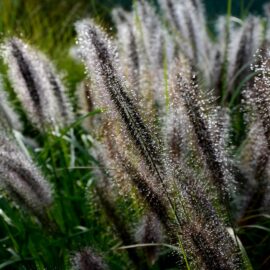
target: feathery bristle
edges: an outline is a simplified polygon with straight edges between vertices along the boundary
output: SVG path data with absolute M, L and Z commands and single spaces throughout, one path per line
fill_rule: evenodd
M 193 242 L 190 247 L 187 243 L 187 250 L 194 254 L 196 256 L 202 256 L 205 264 L 209 264 L 212 259 L 212 265 L 220 265 L 221 263 L 225 265 L 231 265 L 229 269 L 240 269 L 242 262 L 242 260 L 236 245 L 226 229 L 225 225 L 220 216 L 220 213 L 217 212 L 208 198 L 207 192 L 200 182 L 195 180 L 193 175 L 183 173 L 179 178 L 182 195 L 188 205 L 186 205 L 190 220 L 187 220 L 186 225 L 183 226 L 184 239 L 189 243 L 189 241 Z M 207 238 L 208 244 L 207 243 L 203 250 L 197 252 L 200 253 L 196 255 L 196 251 L 198 247 L 199 242 L 194 242 L 196 237 L 192 233 L 185 235 L 185 228 L 187 226 L 189 231 L 189 229 L 201 227 L 200 231 L 205 234 L 205 241 Z M 215 254 L 209 254 L 205 257 L 205 251 L 210 250 L 215 251 Z M 186 178 L 182 178 L 184 174 Z M 194 248 L 193 243 L 197 247 Z M 228 266 L 224 266 L 226 270 Z
M 258 64 L 252 66 L 252 68 L 256 74 L 254 78 L 253 83 L 245 92 L 246 96 L 245 97 L 247 104 L 251 103 L 251 107 L 253 112 L 257 113 L 261 120 L 263 125 L 265 136 L 270 149 L 270 113 L 269 108 L 270 100 L 269 96 L 270 90 L 270 81 L 269 77 L 270 71 L 269 61 L 268 57 L 269 53 L 268 51 L 265 52 L 261 51 L 261 55 L 258 55 Z
M 181 50 L 187 58 L 191 61 L 193 65 L 197 67 L 197 72 L 201 73 L 204 80 L 205 85 L 209 86 L 211 82 L 212 71 L 208 68 L 211 60 L 214 56 L 212 48 L 213 46 L 207 34 L 206 29 L 206 24 L 203 5 L 200 1 L 183 1 L 179 2 L 171 0 L 166 1 L 158 1 L 168 21 L 174 35 L 177 34 L 177 43 Z
M 121 9 L 115 9 L 113 12 L 113 18 L 116 23 L 120 55 L 121 63 L 123 63 L 123 74 L 128 78 L 129 88 L 133 88 L 135 92 L 137 98 L 139 98 L 138 93 L 139 95 L 140 81 L 139 73 L 140 65 L 138 51 L 137 46 L 138 46 L 132 24 L 132 19 L 130 14 Z
M 50 185 L 44 178 L 38 169 L 23 153 L 11 139 L 0 137 L 0 152 L 1 160 L 0 164 L 1 184 L 1 188 L 9 194 L 11 198 L 15 200 L 23 208 L 25 208 L 41 219 L 46 216 L 46 210 L 52 203 L 52 193 Z
M 104 270 L 108 269 L 107 265 L 104 263 L 103 258 L 90 248 L 85 248 L 77 252 L 72 256 L 71 260 L 72 266 L 74 270 Z
M 172 225 L 173 225 L 170 219 L 169 212 L 166 205 L 165 206 L 163 198 L 152 189 L 151 188 L 147 183 L 147 182 L 143 177 L 129 161 L 125 159 L 122 159 L 121 163 L 122 167 L 126 169 L 129 173 L 131 180 L 133 183 L 137 188 L 139 193 L 140 193 L 141 197 L 145 199 L 151 211 L 156 214 L 159 219 L 168 232 L 172 232 Z
M 211 232 L 211 228 L 207 228 L 204 224 L 200 225 L 193 224 L 191 227 L 189 223 L 184 230 L 185 234 L 190 237 L 190 242 L 191 248 L 193 255 L 196 259 L 195 269 L 200 269 L 205 270 L 209 269 L 218 270 L 230 270 L 241 269 L 240 257 L 235 256 L 235 251 L 234 244 L 228 233 L 224 240 L 224 234 L 213 236 Z M 226 244 L 225 247 L 218 242 L 221 241 Z M 227 244 L 230 243 L 231 241 L 231 245 Z
M 119 237 L 124 245 L 132 245 L 134 242 L 134 238 L 131 234 L 128 224 L 123 218 L 121 214 L 117 208 L 117 200 L 119 197 L 119 191 L 117 196 L 117 191 L 111 182 L 111 175 L 105 171 L 106 169 L 103 162 L 104 158 L 102 154 L 104 154 L 102 147 L 98 147 L 94 154 L 96 158 L 99 162 L 99 167 L 95 169 L 95 174 L 97 178 L 95 189 L 98 196 L 100 202 L 106 214 L 107 218 L 111 221 L 113 226 L 116 231 L 116 233 Z M 142 262 L 141 262 L 136 250 L 131 249 L 127 249 L 127 254 L 128 252 L 129 257 L 138 270 L 143 266 Z
M 112 45 L 108 42 L 107 44 L 107 39 L 94 24 L 87 21 L 83 21 L 76 24 L 79 39 L 79 43 L 85 55 L 85 62 L 89 70 L 93 71 L 98 82 L 104 85 L 104 92 L 108 94 L 113 103 L 114 108 L 121 119 L 128 133 L 139 151 L 151 170 L 156 173 L 159 167 L 162 166 L 159 149 L 160 147 L 142 120 L 141 117 L 132 101 L 125 90 L 123 82 L 117 73 L 113 59 L 109 49 Z
M 223 203 L 228 199 L 228 190 L 229 180 L 231 180 L 231 176 L 226 165 L 227 158 L 220 144 L 220 141 L 216 141 L 214 135 L 211 131 L 219 130 L 218 129 L 214 120 L 212 116 L 212 122 L 211 120 L 211 116 L 207 115 L 207 108 L 205 103 L 208 101 L 204 99 L 200 100 L 200 93 L 194 76 L 193 78 L 193 82 L 186 81 L 180 74 L 178 77 L 179 92 L 180 91 L 183 98 L 185 107 L 191 123 L 192 123 L 199 147 L 201 148 L 204 156 L 205 156 L 210 173 L 214 183 L 218 189 L 218 191 L 220 194 L 220 198 Z
M 136 238 L 138 243 L 145 244 L 157 244 L 162 243 L 163 239 L 161 223 L 160 225 L 159 221 L 154 214 L 149 212 L 144 216 L 142 221 L 136 232 Z M 144 248 L 144 251 L 149 262 L 152 266 L 155 263 L 158 258 L 159 248 L 156 246 L 149 246 Z
M 9 69 L 9 77 L 13 85 L 13 87 L 30 119 L 34 125 L 41 129 L 51 124 L 61 126 L 67 125 L 72 119 L 72 112 L 65 96 L 63 85 L 57 75 L 53 66 L 45 56 L 32 48 L 21 40 L 17 38 L 9 38 L 2 46 L 2 56 Z
M 230 38 L 232 39 L 229 50 L 229 57 L 228 84 L 228 91 L 231 92 L 241 84 L 247 77 L 250 72 L 250 68 L 249 67 L 253 60 L 253 56 L 262 44 L 263 29 L 259 18 L 254 17 L 250 16 L 245 22 L 243 26 L 239 29 L 237 29 L 231 33 L 232 37 Z
M 261 147 L 257 149 L 254 159 L 257 155 L 256 164 L 254 171 L 254 178 L 255 182 L 250 182 L 254 185 L 251 194 L 248 199 L 248 203 L 245 210 L 244 216 L 249 214 L 253 211 L 256 211 L 262 207 L 263 202 L 268 195 L 268 191 L 267 166 L 269 162 L 270 144 L 270 129 L 269 92 L 269 87 L 270 83 L 269 78 L 269 74 L 270 70 L 269 66 L 268 51 L 261 51 L 257 58 L 257 64 L 252 66 L 252 70 L 255 70 L 256 75 L 253 79 L 253 83 L 250 83 L 244 93 L 244 102 L 246 106 L 248 116 L 246 117 L 249 119 L 257 122 L 257 127 L 256 132 L 261 132 L 256 139 L 260 138 L 261 143 Z M 257 142 L 253 147 L 259 146 Z

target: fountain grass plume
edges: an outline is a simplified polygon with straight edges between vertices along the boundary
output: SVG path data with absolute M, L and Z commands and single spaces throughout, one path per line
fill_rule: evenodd
M 14 89 L 23 107 L 32 123 L 41 130 L 45 128 L 49 125 L 64 126 L 70 123 L 73 118 L 71 109 L 62 83 L 53 66 L 45 56 L 45 55 L 34 49 L 20 39 L 14 37 L 5 40 L 1 47 L 1 53 L 4 60 L 8 67 L 8 75 Z
M 268 153 L 269 155 L 267 143 L 264 133 L 264 130 L 260 119 L 256 119 L 252 120 L 248 126 L 248 132 L 247 137 L 243 143 L 243 147 L 240 156 L 240 161 L 241 170 L 244 174 L 246 179 L 242 184 L 241 189 L 241 199 L 238 216 L 239 222 L 245 216 L 250 215 L 261 207 L 265 196 L 262 194 L 268 194 L 267 189 Z M 255 196 L 257 190 L 259 197 Z
M 215 186 L 217 187 L 221 201 L 228 203 L 228 186 L 230 184 L 231 177 L 229 169 L 227 165 L 227 158 L 224 151 L 221 146 L 219 141 L 216 141 L 215 134 L 212 133 L 218 129 L 211 113 L 207 107 L 207 99 L 202 98 L 195 75 L 189 80 L 183 77 L 179 73 L 178 78 L 178 87 L 184 101 L 184 106 L 186 107 L 186 111 L 193 126 L 195 135 L 196 135 L 198 145 L 199 145 L 206 160 L 207 165 L 209 169 L 211 177 Z
M 156 189 L 148 178 L 150 177 L 148 173 L 145 169 L 139 170 L 133 162 L 132 157 L 128 156 L 125 150 L 125 146 L 121 148 L 116 138 L 120 137 L 113 133 L 112 125 L 106 125 L 105 140 L 102 141 L 103 147 L 98 148 L 104 164 L 106 164 L 106 168 L 110 169 L 108 173 L 113 177 L 114 182 L 118 183 L 118 184 L 124 193 L 131 192 L 132 186 L 129 186 L 130 183 L 137 188 L 138 193 L 140 197 L 143 201 L 148 207 L 160 220 L 163 225 L 172 236 L 173 234 L 172 230 L 174 222 L 171 221 L 170 215 L 166 200 L 164 200 L 164 196 L 160 195 L 164 193 Z M 177 238 L 174 236 L 170 237 L 175 240 Z
M 252 120 L 252 123 L 256 121 L 260 128 L 257 129 L 255 135 L 256 140 L 260 139 L 262 147 L 258 143 L 252 146 L 255 147 L 257 144 L 256 154 L 255 159 L 257 155 L 256 165 L 254 169 L 254 179 L 253 183 L 255 187 L 252 191 L 245 209 L 243 216 L 247 216 L 254 211 L 261 209 L 263 203 L 269 195 L 269 190 L 268 170 L 270 147 L 270 123 L 269 100 L 269 58 L 268 60 L 269 53 L 268 51 L 260 50 L 257 56 L 257 64 L 252 65 L 252 69 L 256 74 L 252 81 L 248 84 L 247 88 L 244 92 L 244 102 L 246 106 L 247 118 Z M 250 129 L 252 132 L 252 125 L 250 125 Z
M 164 203 L 164 199 L 158 194 L 148 185 L 146 180 L 145 180 L 143 175 L 125 158 L 119 156 L 120 163 L 123 168 L 127 171 L 128 171 L 132 182 L 137 189 L 143 200 L 144 199 L 148 205 L 150 210 L 155 213 L 160 220 L 166 230 L 166 232 L 170 233 L 174 233 L 172 230 L 174 226 L 173 225 L 167 205 Z M 177 237 L 174 235 L 171 237 L 175 240 Z
M 123 72 L 129 79 L 130 84 L 129 87 L 131 87 L 135 90 L 135 94 L 139 95 L 138 94 L 139 88 L 139 73 L 140 65 L 137 44 L 133 26 L 133 19 L 130 14 L 121 9 L 115 9 L 113 12 L 113 18 L 115 22 L 117 29 L 118 41 L 120 49 L 119 50 L 121 61 L 123 64 Z
M 122 242 L 123 246 L 128 246 L 134 244 L 135 241 L 130 229 L 129 223 L 126 221 L 117 208 L 117 200 L 119 197 L 115 188 L 112 183 L 112 179 L 115 175 L 111 173 L 108 173 L 112 171 L 107 169 L 108 159 L 110 159 L 109 154 L 106 157 L 102 146 L 98 146 L 95 150 L 94 155 L 99 162 L 98 167 L 95 168 L 94 172 L 96 179 L 95 188 L 98 198 L 107 217 L 110 221 L 116 231 L 116 233 Z M 138 269 L 145 267 L 143 261 L 137 251 L 133 249 L 127 249 L 128 255 L 134 266 Z
M 269 87 L 270 81 L 269 76 L 270 72 L 270 68 L 268 56 L 269 56 L 269 51 L 265 51 L 261 50 L 262 51 L 258 51 L 257 58 L 258 60 L 256 64 L 251 67 L 254 71 L 256 75 L 253 80 L 250 84 L 250 86 L 246 92 L 246 99 L 248 103 L 252 105 L 253 112 L 259 116 L 262 122 L 263 127 L 266 140 L 267 140 L 268 148 L 270 148 L 270 117 L 269 106 L 270 102 L 269 93 Z
M 181 96 L 181 92 L 178 88 L 177 76 L 180 72 L 182 77 L 188 78 L 191 76 L 190 63 L 188 60 L 183 57 L 179 57 L 179 59 L 176 59 L 169 69 L 169 76 L 168 80 L 169 82 L 170 104 L 169 109 L 167 113 L 163 118 L 164 120 L 163 125 L 164 127 L 163 132 L 163 136 L 165 141 L 165 145 L 166 151 L 173 164 L 177 165 L 187 163 L 192 160 L 192 163 L 196 157 L 196 163 L 200 164 L 199 163 L 198 152 L 196 141 L 194 137 L 194 133 L 190 124 L 189 118 L 186 112 L 183 100 Z
M 266 141 L 267 147 L 261 151 L 260 150 L 261 155 L 258 159 L 255 176 L 255 179 L 260 179 L 263 175 L 269 158 L 270 144 L 270 123 L 269 100 L 269 61 L 266 55 L 270 53 L 261 51 L 258 57 L 258 63 L 254 66 L 252 68 L 256 74 L 252 82 L 248 85 L 247 89 L 244 93 L 244 97 L 247 110 L 249 113 L 249 119 L 255 118 L 254 122 L 258 120 L 261 125 L 264 136 Z
M 21 100 L 24 107 L 32 121 L 36 123 L 43 123 L 41 108 L 42 105 L 38 91 L 39 86 L 36 81 L 34 72 L 32 67 L 27 58 L 24 54 L 27 48 L 26 44 L 22 43 L 19 39 L 15 38 L 8 40 L 2 50 L 3 57 L 10 66 L 9 72 L 9 78 L 14 78 L 13 83 L 13 87 L 18 91 L 18 95 Z
M 231 34 L 233 37 L 230 43 L 228 57 L 229 55 L 228 76 L 228 91 L 231 92 L 236 88 L 245 80 L 250 72 L 250 65 L 254 59 L 254 55 L 258 49 L 262 46 L 263 40 L 263 27 L 259 18 L 253 16 L 249 16 L 240 28 L 236 28 Z
M 0 154 L 1 158 L 0 165 L 0 170 L 1 186 L 2 192 L 6 193 L 21 207 L 29 211 L 36 216 L 42 221 L 46 222 L 47 216 L 47 211 L 52 204 L 53 200 L 52 195 L 52 189 L 49 183 L 45 179 L 39 169 L 25 155 L 19 148 L 14 140 L 9 136 L 5 136 L 1 135 L 0 140 Z
M 164 18 L 166 18 L 169 27 L 173 33 L 178 35 L 181 43 L 181 51 L 183 51 L 185 55 L 188 59 L 192 59 L 193 58 L 192 51 L 192 47 L 190 43 L 189 30 L 187 26 L 187 18 L 185 14 L 185 6 L 181 3 L 171 0 L 165 1 L 159 0 L 159 4 L 163 13 Z
M 240 252 L 235 244 L 233 239 L 227 230 L 226 225 L 220 213 L 215 208 L 212 201 L 209 197 L 209 190 L 199 181 L 195 177 L 194 173 L 189 172 L 185 169 L 178 172 L 179 187 L 185 204 L 185 211 L 189 213 L 188 218 L 182 223 L 182 233 L 185 247 L 191 258 L 193 257 L 192 264 L 196 265 L 195 269 L 208 269 L 210 262 L 213 266 L 216 265 L 222 269 L 241 269 L 243 263 Z M 205 239 L 200 239 L 200 234 L 203 234 Z M 199 249 L 203 247 L 203 251 Z M 203 243 L 206 239 L 208 241 Z M 199 230 L 196 233 L 195 230 Z
M 89 72 L 94 72 L 94 74 L 98 83 L 102 84 L 104 92 L 108 94 L 113 103 L 112 109 L 116 111 L 124 125 L 130 137 L 151 171 L 158 175 L 160 178 L 160 167 L 162 167 L 162 163 L 160 146 L 157 141 L 143 121 L 135 105 L 126 92 L 123 80 L 119 75 L 115 67 L 114 57 L 110 51 L 114 52 L 114 48 L 106 37 L 94 23 L 87 20 L 76 23 L 76 27 L 78 34 L 78 41 L 85 56 L 84 59 Z
M 159 244 L 163 242 L 163 235 L 162 226 L 160 223 L 159 219 L 153 213 L 149 212 L 144 215 L 144 216 L 136 231 L 136 239 L 138 243 L 143 244 Z M 146 254 L 147 259 L 150 265 L 153 265 L 157 260 L 159 256 L 160 248 L 157 246 L 150 246 L 143 248 L 143 249 Z
M 78 101 L 78 105 L 77 112 L 81 115 L 83 116 L 89 113 L 94 111 L 94 102 L 92 93 L 91 88 L 91 81 L 89 80 L 84 80 L 78 85 L 76 89 L 76 93 Z M 94 124 L 97 117 L 89 117 L 85 119 L 84 120 L 82 124 L 85 129 L 90 131 L 94 129 Z M 97 124 L 96 124 L 97 127 L 99 125 Z
M 198 225 L 193 223 L 192 225 L 188 224 L 186 226 L 183 230 L 186 236 L 190 237 L 190 241 L 189 243 L 192 247 L 193 255 L 196 259 L 196 264 L 194 265 L 194 269 L 200 269 L 205 270 L 209 269 L 214 270 L 225 270 L 242 269 L 239 261 L 234 261 L 235 255 L 232 250 L 228 250 L 220 245 L 218 236 L 214 238 L 210 232 L 209 234 L 209 230 L 204 224 Z M 228 241 L 232 241 L 232 239 L 227 238 Z
M 71 259 L 72 269 L 75 270 L 106 270 L 110 269 L 108 267 L 103 260 L 103 258 L 98 254 L 90 248 L 84 248 L 74 254 Z
M 205 85 L 208 87 L 211 85 L 211 81 L 212 71 L 209 67 L 215 55 L 213 48 L 214 47 L 207 33 L 207 28 L 204 9 L 201 1 L 176 1 L 172 0 L 164 1 L 160 0 L 159 3 L 164 15 L 167 20 L 168 26 L 174 36 L 176 36 L 176 42 L 181 52 L 187 58 L 191 61 L 193 65 L 197 67 L 197 71 L 201 74 Z
M 43 60 L 43 64 L 44 72 L 47 76 L 46 80 L 47 79 L 49 83 L 50 89 L 54 98 L 55 106 L 55 112 L 57 113 L 55 116 L 56 120 L 55 120 L 58 125 L 61 126 L 65 126 L 71 123 L 74 119 L 73 110 L 70 102 L 68 98 L 67 91 L 62 81 L 62 76 L 57 73 L 56 69 L 52 63 L 45 57 L 41 57 L 41 60 Z

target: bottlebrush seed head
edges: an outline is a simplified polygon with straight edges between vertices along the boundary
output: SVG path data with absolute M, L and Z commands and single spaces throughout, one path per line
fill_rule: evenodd
M 109 269 L 103 261 L 102 257 L 90 248 L 85 248 L 81 250 L 75 253 L 75 254 L 71 259 L 72 266 L 74 270 L 104 270 Z
M 116 68 L 117 64 L 114 60 L 116 58 L 114 54 L 115 50 L 108 38 L 94 23 L 88 20 L 84 20 L 75 24 L 78 35 L 78 40 L 82 53 L 84 53 L 84 58 L 86 66 L 91 74 L 93 74 L 97 81 L 103 91 L 100 95 L 105 94 L 106 96 L 100 101 L 104 103 L 107 97 L 112 102 L 104 105 L 110 105 L 110 114 L 111 120 L 113 120 L 112 113 L 116 112 L 116 116 L 122 123 L 130 138 L 152 171 L 156 171 L 156 168 L 162 165 L 160 150 L 160 148 L 158 144 L 143 121 L 133 101 L 126 92 L 124 83 Z
M 159 244 L 163 242 L 162 226 L 160 222 L 155 215 L 155 214 L 148 212 L 143 218 L 141 223 L 136 232 L 136 238 L 138 243 L 145 244 Z M 149 246 L 144 248 L 144 249 L 148 262 L 153 265 L 158 258 L 159 254 L 159 247 L 157 246 Z
M 1 136 L 0 139 L 0 183 L 1 189 L 5 192 L 23 208 L 27 209 L 39 218 L 44 217 L 46 209 L 52 204 L 52 191 L 50 185 L 44 178 L 38 168 L 29 160 L 12 140 Z
M 48 125 L 66 126 L 73 118 L 71 109 L 65 93 L 64 87 L 52 64 L 43 54 L 31 47 L 20 39 L 14 37 L 6 40 L 1 47 L 2 51 L 1 53 L 4 60 L 8 67 L 9 73 L 9 78 L 18 97 L 30 120 L 40 129 L 42 129 Z

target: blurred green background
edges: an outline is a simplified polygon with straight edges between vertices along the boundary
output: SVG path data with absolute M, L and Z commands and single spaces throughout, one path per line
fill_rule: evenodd
M 0 0 L 0 40 L 8 35 L 15 35 L 20 36 L 46 53 L 55 61 L 59 68 L 63 68 L 69 71 L 69 63 L 67 57 L 70 46 L 74 45 L 74 32 L 73 23 L 77 20 L 82 18 L 91 16 L 96 18 L 102 24 L 111 25 L 110 13 L 113 7 L 120 5 L 127 9 L 131 7 L 133 0 L 56 0 Z M 257 14 L 261 14 L 263 9 L 262 5 L 270 0 L 232 0 L 232 15 L 244 18 L 250 12 Z M 213 24 L 217 16 L 227 12 L 227 0 L 206 0 L 204 1 L 210 25 Z M 155 3 L 158 0 L 148 0 Z
M 232 13 L 234 16 L 241 17 L 244 15 L 247 15 L 247 12 L 251 12 L 257 14 L 261 14 L 263 11 L 263 5 L 268 2 L 270 1 L 268 0 L 232 0 Z M 220 14 L 223 14 L 227 12 L 227 0 L 207 0 L 203 2 L 205 2 L 207 13 L 209 18 L 214 18 Z
M 90 15 L 100 19 L 104 23 L 110 23 L 110 17 L 109 15 L 112 8 L 120 5 L 127 9 L 131 7 L 133 0 L 57 0 L 0 0 L 0 33 L 22 34 L 31 40 L 47 39 L 52 37 L 49 36 L 57 33 L 58 37 L 63 37 L 63 32 L 71 31 L 73 22 L 79 19 Z M 232 0 L 232 15 L 239 17 L 244 17 L 250 12 L 257 14 L 261 14 L 263 9 L 262 7 L 264 3 L 269 2 L 269 0 Z M 204 0 L 208 18 L 210 22 L 214 20 L 219 15 L 227 12 L 227 0 Z M 155 2 L 158 0 L 148 0 L 151 2 Z M 51 32 L 52 29 L 56 31 Z

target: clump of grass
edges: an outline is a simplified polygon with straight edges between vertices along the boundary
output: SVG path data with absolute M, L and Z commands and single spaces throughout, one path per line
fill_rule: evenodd
M 0 103 L 1 126 L 0 137 L 0 176 L 3 195 L 0 199 L 0 226 L 1 230 L 0 269 L 7 267 L 22 269 L 177 269 L 266 269 L 269 264 L 267 249 L 270 241 L 269 228 L 269 92 L 269 62 L 267 26 L 260 17 L 250 16 L 238 25 L 230 16 L 218 20 L 218 32 L 215 39 L 208 34 L 203 4 L 199 1 L 160 1 L 158 11 L 146 1 L 135 1 L 132 11 L 128 12 L 118 8 L 113 12 L 116 28 L 116 35 L 109 34 L 91 18 L 76 22 L 77 41 L 73 50 L 78 67 L 79 56 L 86 69 L 87 77 L 82 81 L 78 81 L 77 94 L 66 90 L 66 82 L 46 56 L 21 39 L 14 37 L 3 39 L 1 54 L 7 69 L 3 75 L 6 89 L 16 100 L 14 112 L 7 105 L 6 91 Z M 252 56 L 261 47 L 257 57 Z M 27 127 L 35 132 L 34 136 Z

